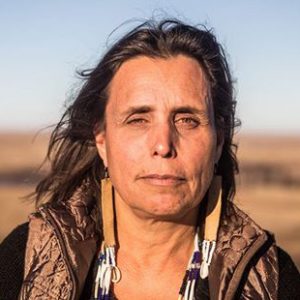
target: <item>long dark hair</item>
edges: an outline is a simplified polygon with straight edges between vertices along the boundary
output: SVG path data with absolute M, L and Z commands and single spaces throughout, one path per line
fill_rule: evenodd
M 213 103 L 217 132 L 223 134 L 224 138 L 223 151 L 218 166 L 218 173 L 224 178 L 222 183 L 224 199 L 232 199 L 235 193 L 235 180 L 234 176 L 238 169 L 233 140 L 234 129 L 237 124 L 235 117 L 235 105 L 232 79 L 224 51 L 212 32 L 203 27 L 199 28 L 188 25 L 176 20 L 164 20 L 159 22 L 148 21 L 135 28 L 114 44 L 102 58 L 95 68 L 79 72 L 84 82 L 82 87 L 72 104 L 68 106 L 64 114 L 52 133 L 50 140 L 47 156 L 51 163 L 50 173 L 37 185 L 35 193 L 37 206 L 43 201 L 58 202 L 63 201 L 72 195 L 76 188 L 80 186 L 83 182 L 88 181 L 90 191 L 95 197 L 99 197 L 100 189 L 99 183 L 104 173 L 104 165 L 97 152 L 94 139 L 94 131 L 97 126 L 105 126 L 104 121 L 105 110 L 108 99 L 109 85 L 112 79 L 122 64 L 129 59 L 139 56 L 146 56 L 154 58 L 166 58 L 182 54 L 189 56 L 197 60 L 205 73 L 208 84 L 209 94 Z

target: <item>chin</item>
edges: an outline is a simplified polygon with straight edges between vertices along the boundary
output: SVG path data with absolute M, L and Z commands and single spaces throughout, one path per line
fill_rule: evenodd
M 174 201 L 174 199 L 164 199 L 164 197 L 160 197 L 159 200 L 148 200 L 147 206 L 145 206 L 138 208 L 140 212 L 149 217 L 151 217 L 157 219 L 173 220 L 182 218 L 183 217 L 188 214 L 191 210 L 196 208 L 192 207 L 191 203 L 186 203 L 181 200 Z

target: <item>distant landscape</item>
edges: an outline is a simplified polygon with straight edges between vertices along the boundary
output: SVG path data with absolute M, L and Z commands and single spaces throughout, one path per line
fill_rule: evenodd
M 300 270 L 300 137 L 240 135 L 236 139 L 238 146 L 238 155 L 240 163 L 240 173 L 237 177 L 238 188 L 235 203 L 243 209 L 259 224 L 266 229 L 274 233 L 278 244 L 290 254 Z M 38 169 L 45 157 L 49 135 L 44 133 L 34 137 L 33 133 L 0 133 L 0 241 L 17 225 L 27 221 L 28 214 L 34 210 L 34 204 L 23 198 L 33 191 L 36 184 L 47 171 L 49 165 L 45 164 L 42 169 Z

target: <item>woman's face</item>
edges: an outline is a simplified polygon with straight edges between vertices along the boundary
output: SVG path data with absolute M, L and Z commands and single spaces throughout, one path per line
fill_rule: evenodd
M 166 59 L 157 58 L 155 59 L 143 56 L 129 60 L 122 65 L 114 77 L 110 86 L 108 103 L 106 109 L 106 130 L 96 134 L 96 144 L 100 155 L 108 169 L 111 180 L 115 189 L 115 199 L 128 207 L 140 216 L 155 218 L 171 218 L 183 216 L 199 205 L 209 186 L 212 177 L 214 166 L 220 156 L 222 148 L 222 142 L 218 142 L 213 117 L 213 107 L 207 95 L 207 86 L 204 74 L 197 61 L 184 55 L 178 56 Z

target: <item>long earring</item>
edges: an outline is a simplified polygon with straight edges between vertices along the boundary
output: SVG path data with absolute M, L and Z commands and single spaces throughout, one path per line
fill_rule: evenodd
M 120 281 L 121 277 L 121 273 L 119 269 L 116 264 L 115 254 L 116 252 L 115 225 L 114 216 L 115 216 L 114 205 L 114 198 L 113 187 L 110 179 L 108 175 L 107 169 L 106 168 L 104 177 L 101 181 L 101 210 L 102 214 L 103 236 L 104 238 L 101 247 L 97 262 L 98 264 L 98 268 L 95 282 L 94 297 L 96 299 L 102 300 L 106 299 L 110 296 L 110 292 L 111 282 L 116 283 Z
M 222 198 L 222 177 L 220 176 L 214 175 L 208 194 L 208 200 L 206 212 L 205 224 L 204 235 L 204 239 L 202 243 L 202 261 L 200 269 L 200 276 L 203 280 L 208 276 L 209 272 L 209 268 L 216 245 L 217 237 L 221 214 Z
M 113 191 L 113 187 L 110 178 L 109 178 L 107 169 L 106 168 L 104 177 L 101 181 L 101 202 L 102 220 L 103 228 L 104 242 L 106 247 L 115 247 L 116 245 L 115 237 L 114 218 L 114 206 Z

